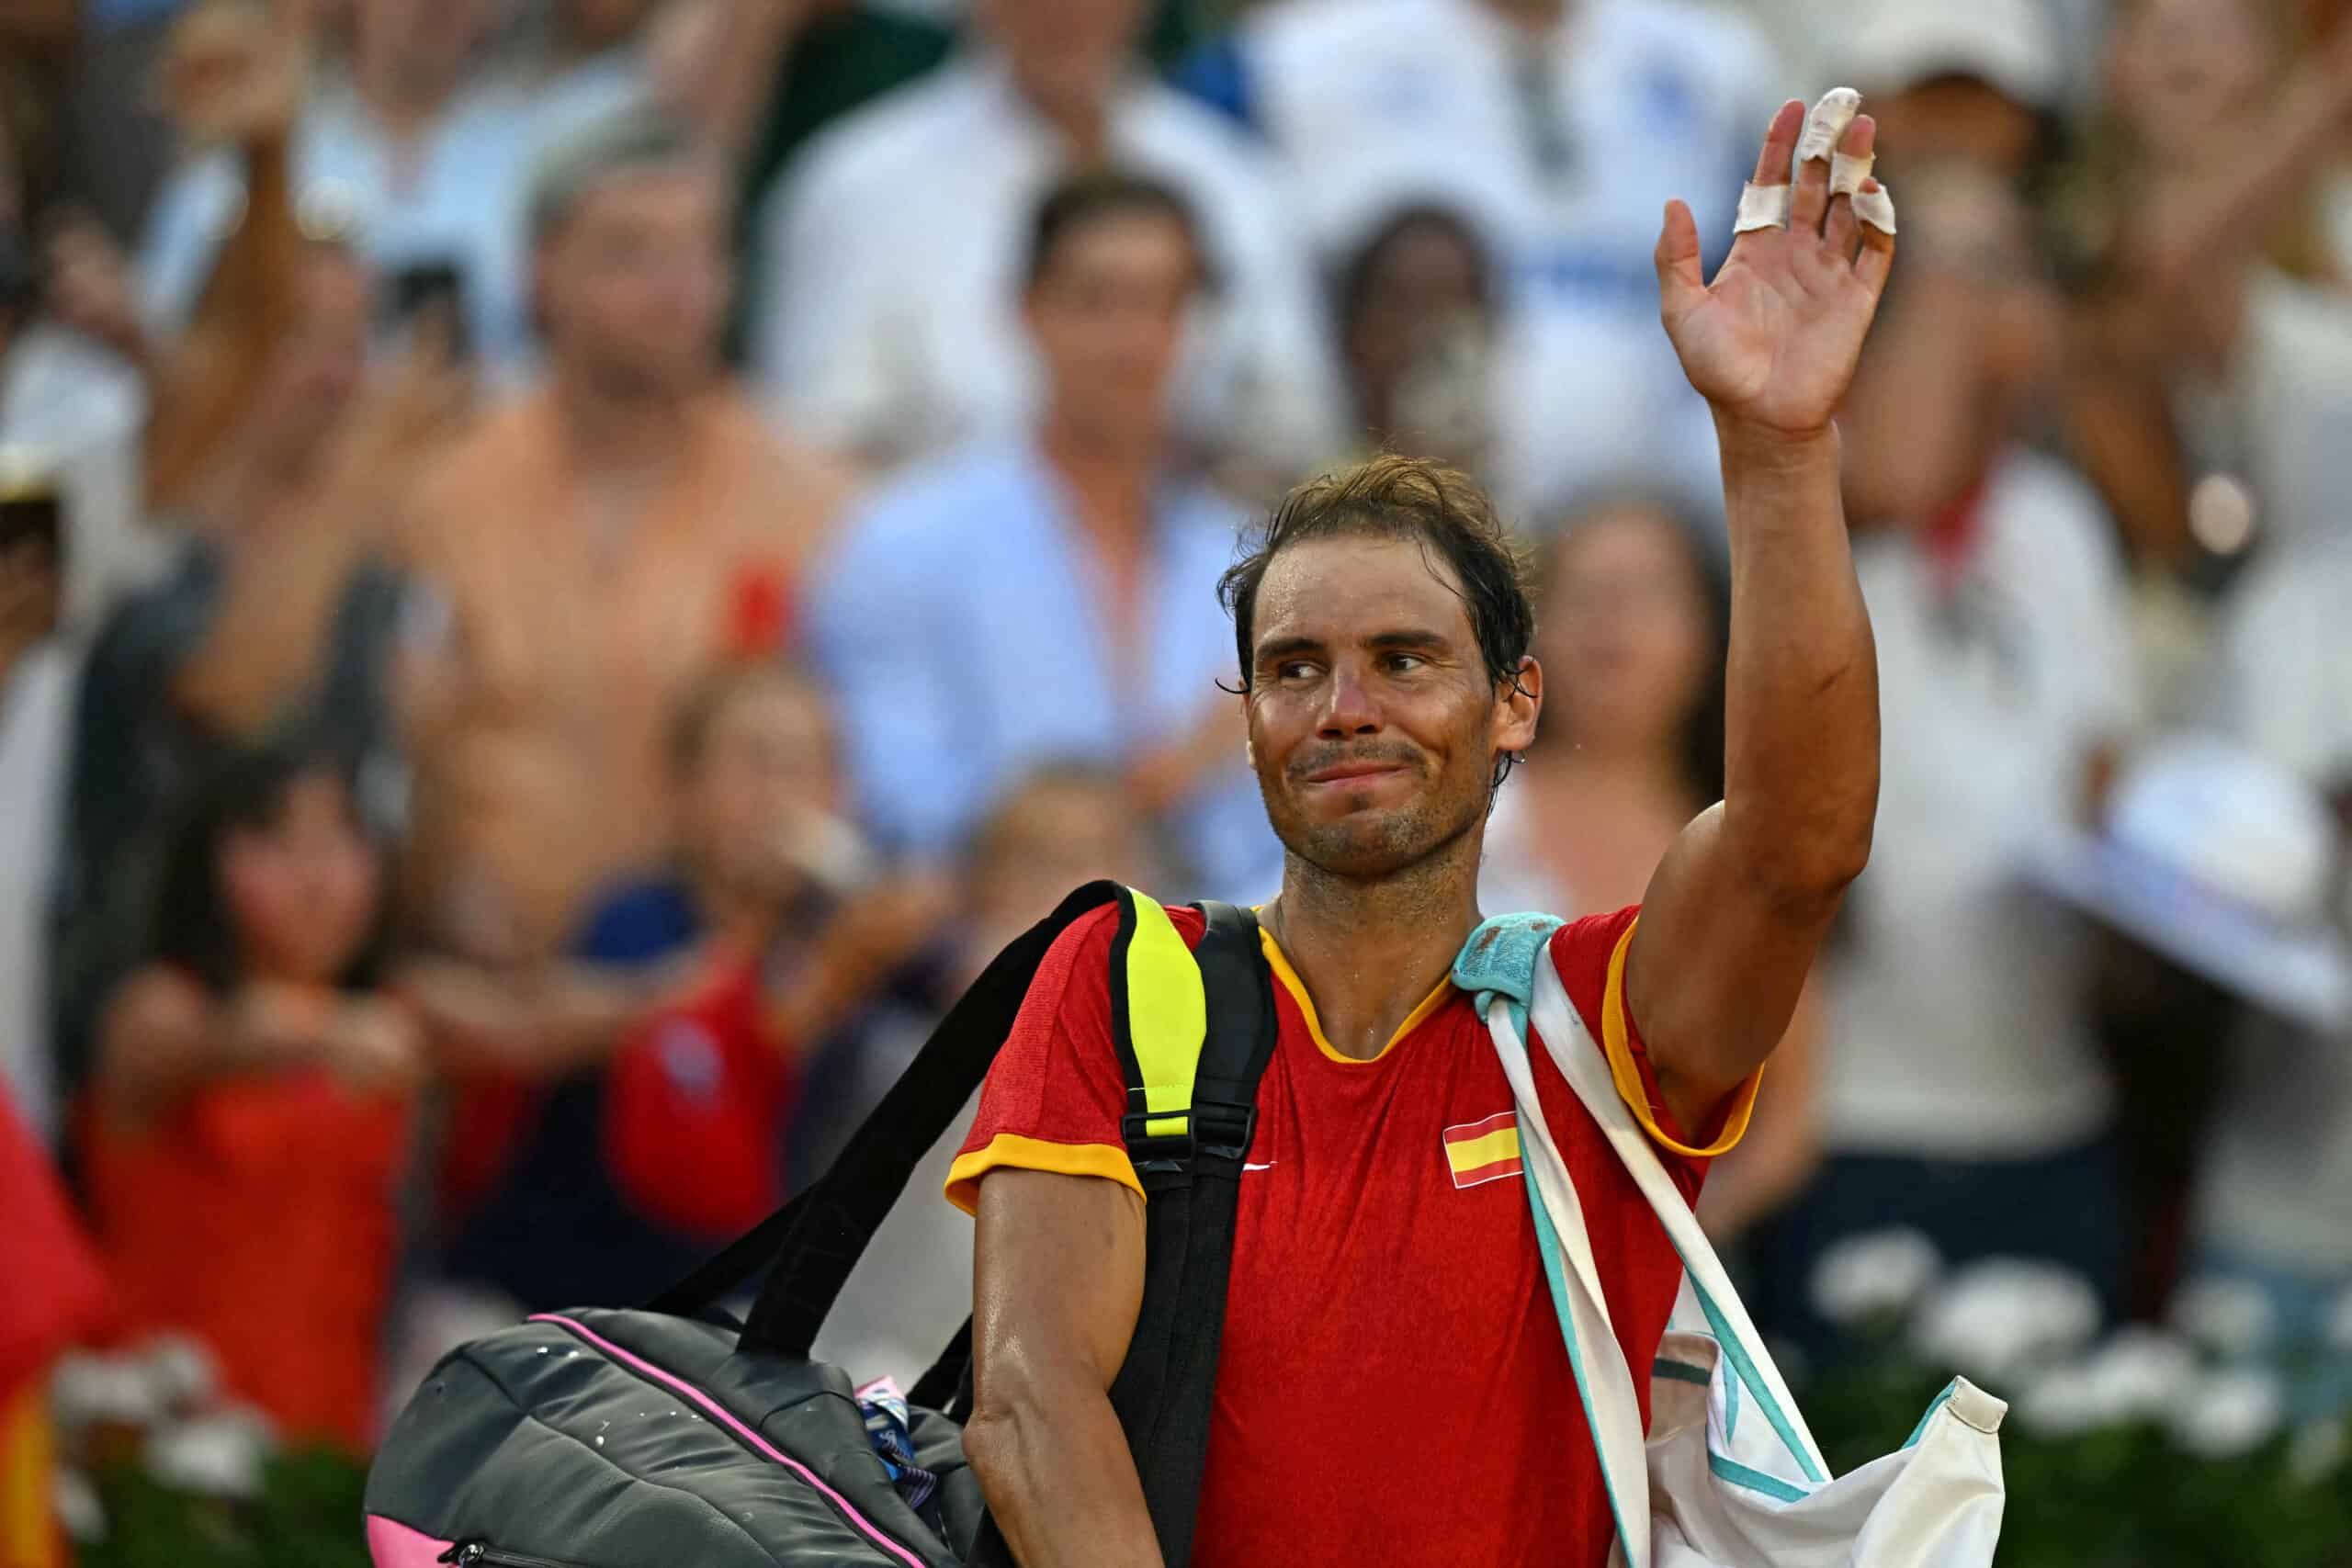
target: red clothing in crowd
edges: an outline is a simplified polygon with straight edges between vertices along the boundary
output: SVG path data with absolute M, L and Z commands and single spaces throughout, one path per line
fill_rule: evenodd
M 264 1410 L 288 1432 L 365 1450 L 376 1438 L 379 1351 L 397 1256 L 397 1190 L 407 1151 L 411 1110 L 404 1096 L 358 1094 L 318 1068 L 224 1081 L 198 1092 L 144 1129 L 124 1129 L 94 1115 L 87 1171 L 101 1244 L 132 1334 L 174 1328 L 197 1335 L 219 1356 L 228 1389 Z

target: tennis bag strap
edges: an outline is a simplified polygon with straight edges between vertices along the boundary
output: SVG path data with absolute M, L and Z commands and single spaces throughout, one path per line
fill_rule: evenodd
M 1197 951 L 1188 948 L 1160 906 L 1140 894 L 1124 897 L 1110 973 L 1114 1035 L 1128 1092 L 1122 1133 L 1147 1200 L 1147 1274 L 1137 1323 L 1110 1395 L 1134 1459 L 1165 1564 L 1183 1568 L 1189 1563 L 1208 1441 L 1242 1167 L 1256 1126 L 1256 1089 L 1274 1047 L 1277 1017 L 1255 916 L 1232 905 L 1202 903 L 1207 929 Z M 985 1524 L 970 1559 L 971 1568 L 1013 1568 L 1012 1556 L 992 1521 Z
M 1273 1048 L 1276 1025 L 1272 985 L 1253 915 L 1227 904 L 1203 904 L 1207 931 L 1196 953 L 1187 948 L 1158 903 L 1128 888 L 1100 881 L 1080 888 L 987 966 L 821 1179 L 649 1305 L 649 1310 L 680 1315 L 707 1314 L 725 1292 L 766 1267 L 768 1274 L 744 1324 L 741 1348 L 804 1359 L 848 1275 L 923 1156 L 969 1100 L 1007 1033 L 1048 946 L 1076 919 L 1115 900 L 1120 921 L 1109 964 L 1114 1033 L 1129 1097 L 1122 1133 L 1147 1195 L 1147 1281 L 1136 1328 L 1111 1396 L 1130 1444 L 1168 1568 L 1188 1564 L 1206 1446 L 1242 1163 L 1254 1131 L 1256 1087 Z M 912 1395 L 921 1405 L 969 1407 L 969 1322 Z M 985 1525 L 970 1561 L 975 1568 L 1012 1568 L 1012 1558 L 992 1524 Z
M 703 1315 L 737 1285 L 765 1271 L 766 1279 L 745 1324 L 742 1348 L 804 1359 L 851 1271 L 906 1186 L 915 1168 L 967 1106 L 1009 1032 L 1044 956 L 1055 941 L 1076 920 L 1128 895 L 1115 883 L 1096 880 L 1071 892 L 1056 910 L 1001 951 L 947 1012 L 914 1059 L 820 1179 L 745 1235 L 646 1305 L 648 1311 L 683 1316 Z
M 1256 1126 L 1258 1085 L 1274 1047 L 1276 1021 L 1271 977 L 1253 914 L 1227 904 L 1204 903 L 1208 928 L 1197 951 L 1190 954 L 1159 908 L 1139 897 L 1121 915 L 1125 962 L 1112 968 L 1114 1019 L 1130 1100 L 1122 1132 L 1147 1197 L 1147 1275 L 1137 1325 L 1110 1395 L 1136 1461 L 1164 1561 L 1171 1568 L 1189 1563 L 1208 1441 L 1242 1170 Z M 1188 985 L 1178 985 L 1179 954 L 1197 964 Z

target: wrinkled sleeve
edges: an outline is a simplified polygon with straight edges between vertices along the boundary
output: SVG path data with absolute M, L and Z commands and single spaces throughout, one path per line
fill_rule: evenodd
M 1117 909 L 1108 907 L 1072 924 L 1047 952 L 1007 1039 L 989 1071 L 971 1133 L 949 1172 L 947 1200 L 967 1213 L 976 1212 L 979 1181 L 990 1170 L 1010 1168 L 1099 1178 L 1118 1182 L 1142 1194 L 1119 1128 L 1126 1093 L 1114 1042 L 1108 963 L 1117 927 Z

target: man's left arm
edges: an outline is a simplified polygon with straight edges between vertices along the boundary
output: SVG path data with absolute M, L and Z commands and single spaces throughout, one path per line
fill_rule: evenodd
M 1725 799 L 1686 828 L 1654 874 L 1626 960 L 1626 1001 L 1668 1106 L 1685 1128 L 1706 1128 L 1727 1095 L 1758 1067 L 1786 1030 L 1816 950 L 1848 886 L 1866 863 L 1876 806 L 1879 739 L 1874 649 L 1842 517 L 1836 410 L 1842 401 L 1893 255 L 1892 232 L 1857 220 L 1852 196 L 1832 196 L 1829 149 L 1866 160 L 1875 130 L 1834 95 L 1808 117 L 1792 102 L 1777 113 L 1759 158 L 1749 209 L 1787 202 L 1789 223 L 1742 232 L 1712 287 L 1702 284 L 1697 236 L 1687 209 L 1672 203 L 1657 254 L 1665 321 L 1692 383 L 1712 404 L 1721 447 L 1734 576 L 1726 699 Z M 1877 208 L 1884 194 L 1864 176 L 1865 207 Z

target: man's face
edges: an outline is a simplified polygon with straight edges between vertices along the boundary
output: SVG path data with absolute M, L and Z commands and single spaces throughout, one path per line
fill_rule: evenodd
M 1409 228 L 1390 240 L 1370 268 L 1353 320 L 1349 322 L 1344 347 L 1355 378 L 1377 396 L 1388 393 L 1426 350 L 1433 333 L 1454 329 L 1464 321 L 1483 322 L 1487 315 L 1483 258 L 1451 230 L 1432 223 Z
M 1363 881 L 1392 875 L 1484 827 L 1497 753 L 1523 750 L 1533 739 L 1542 675 L 1531 660 L 1521 673 L 1530 696 L 1498 695 L 1450 568 L 1417 541 L 1376 536 L 1324 537 L 1295 545 L 1275 556 L 1261 584 L 1254 611 L 1252 675 L 1247 704 L 1251 752 L 1270 820 L 1289 852 L 1329 874 Z
M 2258 10 L 2247 0 L 2138 0 L 2126 6 L 2109 32 L 2108 94 L 2122 123 L 2160 160 L 2170 164 L 2193 163 L 2208 151 L 2218 134 L 2256 109 L 2273 66 L 2273 49 Z
M 1051 110 L 1097 106 L 1125 67 L 1141 31 L 1146 9 L 1141 0 L 977 0 L 974 12 L 983 32 L 1002 51 L 1015 82 L 1033 101 Z
M 710 718 L 700 755 L 683 783 L 681 827 L 690 855 L 729 887 L 749 892 L 768 891 L 787 879 L 795 833 L 805 832 L 809 819 L 837 810 L 840 792 L 831 717 L 817 690 L 800 682 L 781 677 L 759 682 L 734 693 Z
M 1879 125 L 1879 146 L 1898 149 L 1906 166 L 1942 158 L 1973 159 L 2009 176 L 2020 175 L 2033 161 L 2043 134 L 2035 111 L 1973 76 L 1952 74 L 1928 79 L 1872 101 L 1871 111 Z
M 700 165 L 640 170 L 618 175 L 589 193 L 542 250 L 539 294 L 550 344 L 555 353 L 635 394 L 687 391 L 713 374 L 730 281 L 725 249 L 724 194 L 716 173 Z
M 1058 411 L 1131 436 L 1149 434 L 1164 420 L 1167 387 L 1182 348 L 1188 314 L 1199 287 L 1199 262 L 1183 225 L 1163 213 L 1139 211 L 1102 217 L 1081 223 L 1062 237 L 1027 298 L 1027 319 Z

